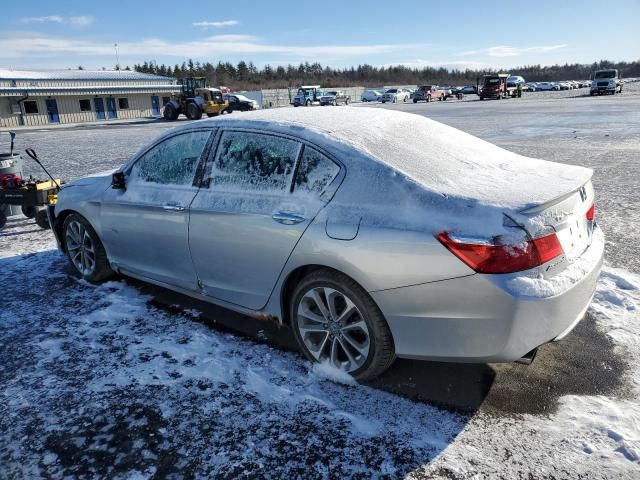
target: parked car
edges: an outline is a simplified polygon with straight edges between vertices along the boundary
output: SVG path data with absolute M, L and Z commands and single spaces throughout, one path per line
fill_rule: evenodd
M 382 97 L 382 93 L 376 90 L 365 90 L 361 96 L 361 101 L 364 102 L 380 101 Z
M 223 113 L 231 113 L 235 111 L 250 111 L 259 109 L 258 103 L 254 100 L 248 98 L 240 94 L 225 94 L 223 96 L 224 100 L 228 102 L 229 106 L 225 109 Z
M 526 83 L 523 77 L 521 76 L 509 76 L 506 81 L 507 85 L 507 87 L 516 87 L 520 84 L 524 85 Z
M 409 98 L 409 92 L 401 88 L 391 88 L 386 91 L 382 96 L 381 101 L 383 103 L 389 102 L 393 103 L 400 102 L 407 102 Z
M 273 319 L 291 328 L 301 350 L 313 361 L 326 362 L 360 379 L 372 378 L 387 369 L 396 357 L 467 362 L 530 361 L 539 345 L 565 337 L 584 315 L 594 292 L 603 257 L 604 238 L 594 219 L 594 192 L 590 169 L 523 157 L 429 119 L 408 113 L 371 109 L 349 109 L 336 114 L 334 109 L 275 109 L 190 123 L 165 132 L 112 174 L 82 178 L 66 184 L 48 210 L 58 244 L 78 276 L 91 283 L 105 280 L 116 272 L 263 319 Z M 397 132 L 406 132 L 429 141 L 408 142 Z
M 538 90 L 537 83 L 535 82 L 527 82 L 525 85 L 528 91 L 534 92 Z
M 477 89 L 476 86 L 470 85 L 469 85 L 462 87 L 462 90 L 461 90 L 463 94 L 473 94 L 477 93 Z
M 537 82 L 536 85 L 536 91 L 545 91 L 556 90 L 560 90 L 560 86 L 552 82 Z
M 429 85 L 424 85 L 419 87 L 414 94 L 413 102 L 416 103 L 420 101 L 430 102 L 436 99 L 441 100 L 443 99 L 445 95 L 444 91 L 440 90 L 437 86 Z
M 351 101 L 351 96 L 347 95 L 342 91 L 338 90 L 331 90 L 324 93 L 324 94 L 320 99 L 320 105 L 324 106 L 329 105 L 336 106 L 340 104 L 348 105 Z
M 594 73 L 593 80 L 591 85 L 590 92 L 591 95 L 610 93 L 614 95 L 617 93 L 622 93 L 623 83 L 620 77 L 617 69 L 609 69 L 605 70 L 599 70 Z

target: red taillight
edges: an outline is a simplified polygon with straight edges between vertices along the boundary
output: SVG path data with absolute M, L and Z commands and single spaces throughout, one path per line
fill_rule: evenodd
M 586 219 L 589 221 L 594 221 L 595 215 L 595 202 L 589 209 L 586 213 Z
M 479 273 L 510 273 L 534 268 L 547 262 L 563 253 L 562 247 L 555 233 L 547 236 L 525 241 L 522 245 L 507 245 L 495 244 L 490 242 L 482 243 L 452 237 L 446 231 L 437 235 L 437 239 L 449 250 L 472 269 Z

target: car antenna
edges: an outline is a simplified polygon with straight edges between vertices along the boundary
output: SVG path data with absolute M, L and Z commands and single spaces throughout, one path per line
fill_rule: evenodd
M 41 162 L 38 157 L 35 151 L 31 148 L 27 148 L 25 151 L 29 157 L 31 157 L 44 171 L 49 177 L 56 186 L 60 189 L 60 185 L 48 171 Z

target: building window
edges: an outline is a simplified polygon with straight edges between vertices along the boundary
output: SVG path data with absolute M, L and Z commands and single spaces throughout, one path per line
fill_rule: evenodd
M 128 98 L 118 98 L 118 108 L 121 109 L 129 109 L 129 105 Z
M 83 100 L 79 100 L 80 108 L 81 111 L 91 111 L 92 109 L 90 100 L 86 99 L 81 99 Z
M 23 102 L 24 108 L 24 110 L 26 114 L 35 114 L 39 113 L 38 110 L 38 106 L 36 101 L 25 101 Z
M 169 104 L 170 99 L 171 98 L 167 96 L 163 96 L 162 99 L 162 106 L 165 106 L 168 102 Z

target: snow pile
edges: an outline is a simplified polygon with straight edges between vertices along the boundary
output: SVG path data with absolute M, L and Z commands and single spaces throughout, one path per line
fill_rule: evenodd
M 207 328 L 188 314 L 171 314 L 150 305 L 149 298 L 123 282 L 108 282 L 98 287 L 74 280 L 60 272 L 66 261 L 54 251 L 21 258 L 10 263 L 12 282 L 0 281 L 7 300 L 0 314 L 1 335 L 0 370 L 3 400 L 0 404 L 0 462 L 9 476 L 129 476 L 136 472 L 145 478 L 176 473 L 204 477 L 228 476 L 234 478 L 268 469 L 274 477 L 337 475 L 344 478 L 358 472 L 370 477 L 380 472 L 399 477 L 437 455 L 461 430 L 467 418 L 353 383 L 331 368 L 313 367 L 299 355 L 283 352 Z M 57 287 L 56 294 L 36 287 L 46 279 Z

